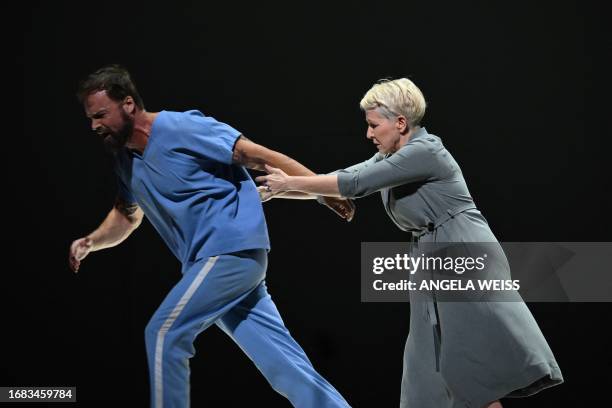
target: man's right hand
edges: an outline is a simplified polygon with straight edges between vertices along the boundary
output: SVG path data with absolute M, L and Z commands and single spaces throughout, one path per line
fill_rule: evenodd
M 352 200 L 343 198 L 329 197 L 320 197 L 319 202 L 325 205 L 333 211 L 342 218 L 349 222 L 353 219 L 355 212 L 355 206 Z
M 93 244 L 92 240 L 86 237 L 75 240 L 71 245 L 69 256 L 69 265 L 72 270 L 76 273 L 79 269 L 81 261 L 88 255 L 92 248 Z

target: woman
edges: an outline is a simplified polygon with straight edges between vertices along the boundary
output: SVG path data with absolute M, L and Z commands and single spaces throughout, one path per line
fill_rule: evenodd
M 269 175 L 256 178 L 264 185 L 268 195 L 290 197 L 292 193 L 357 198 L 380 191 L 384 206 L 389 216 L 400 229 L 411 233 L 415 242 L 497 242 L 485 219 L 476 207 L 457 163 L 443 145 L 440 138 L 429 133 L 419 125 L 425 112 L 426 104 L 422 93 L 412 81 L 404 78 L 396 80 L 384 80 L 374 85 L 359 102 L 368 123 L 367 136 L 379 150 L 370 160 L 327 175 L 304 177 L 292 177 L 275 168 L 268 168 Z M 410 330 L 405 348 L 400 406 L 413 408 L 448 407 L 501 407 L 500 398 L 527 396 L 563 381 L 562 374 L 548 345 L 524 302 L 436 302 L 415 302 L 411 296 Z

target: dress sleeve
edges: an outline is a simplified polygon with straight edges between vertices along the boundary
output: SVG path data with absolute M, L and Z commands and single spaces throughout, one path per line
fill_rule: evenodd
M 329 175 L 334 175 L 338 174 L 342 172 L 348 172 L 350 173 L 358 171 L 384 158 L 383 154 L 378 153 L 369 159 L 351 166 L 347 168 L 343 169 L 336 170 L 326 174 Z
M 377 161 L 369 160 L 365 162 L 338 172 L 338 186 L 342 197 L 354 198 L 366 196 L 385 188 L 391 188 L 403 184 L 430 180 L 436 177 L 436 171 L 438 167 L 436 155 L 428 145 L 418 140 L 406 145 L 392 155 Z

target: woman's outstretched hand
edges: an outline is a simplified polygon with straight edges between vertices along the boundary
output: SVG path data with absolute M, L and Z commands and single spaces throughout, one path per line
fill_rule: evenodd
M 277 168 L 272 167 L 266 164 L 265 168 L 268 173 L 267 175 L 257 177 L 256 181 L 262 184 L 265 188 L 265 190 L 273 195 L 279 193 L 290 191 L 289 182 L 291 177 L 281 170 Z
M 257 188 L 262 201 L 267 201 L 276 195 L 284 193 L 292 190 L 291 181 L 291 177 L 280 169 L 265 165 L 265 168 L 268 173 L 267 175 L 257 177 L 256 181 L 262 184 Z M 319 197 L 318 201 L 325 205 L 346 221 L 351 221 L 355 212 L 355 204 L 350 200 L 338 197 Z

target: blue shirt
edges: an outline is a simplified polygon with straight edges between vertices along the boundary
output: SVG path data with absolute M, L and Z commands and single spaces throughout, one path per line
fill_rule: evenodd
M 185 266 L 206 257 L 249 249 L 270 248 L 268 234 L 262 206 L 255 184 L 244 167 L 232 163 L 233 147 L 241 133 L 236 130 L 196 110 L 184 112 L 161 111 L 154 120 L 148 142 L 142 155 L 124 148 L 114 156 L 120 196 L 127 202 L 137 203 L 173 253 Z

